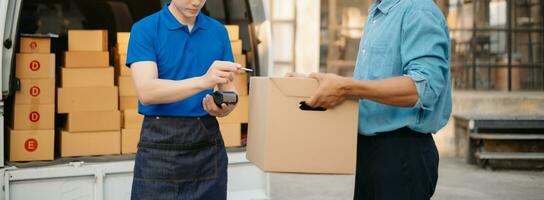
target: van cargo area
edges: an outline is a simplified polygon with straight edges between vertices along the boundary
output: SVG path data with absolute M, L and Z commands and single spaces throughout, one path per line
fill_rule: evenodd
M 135 153 L 143 116 L 137 113 L 137 99 L 130 72 L 125 63 L 131 28 L 135 22 L 159 10 L 169 1 L 163 0 L 3 0 L 0 4 L 0 34 L 5 35 L 4 48 L 0 55 L 2 59 L 1 87 L 0 146 L 0 176 L 1 182 L 0 199 L 63 199 L 68 198 L 101 199 L 130 199 Z M 266 23 L 265 4 L 259 0 L 208 0 L 202 12 L 229 26 L 229 32 L 235 53 L 236 61 L 255 72 L 237 76 L 246 100 L 250 75 L 267 75 L 270 56 L 270 24 Z M 236 116 L 223 123 L 224 137 L 228 138 L 228 199 L 238 200 L 251 199 L 269 199 L 269 175 L 246 160 L 247 108 L 239 108 Z

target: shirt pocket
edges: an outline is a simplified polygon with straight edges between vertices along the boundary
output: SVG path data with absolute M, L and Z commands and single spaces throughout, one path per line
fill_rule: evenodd
M 369 80 L 378 80 L 383 79 L 386 77 L 390 77 L 392 72 L 392 66 L 388 66 L 388 59 L 390 59 L 388 55 L 389 46 L 387 45 L 370 45 L 368 48 L 369 68 L 368 66 L 369 72 L 368 71 L 369 76 Z

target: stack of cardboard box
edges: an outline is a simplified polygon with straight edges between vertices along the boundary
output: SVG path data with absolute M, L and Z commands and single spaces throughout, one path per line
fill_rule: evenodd
M 239 96 L 239 100 L 237 104 L 236 109 L 231 112 L 228 116 L 223 118 L 219 118 L 220 127 L 225 143 L 226 147 L 232 147 L 241 146 L 241 130 L 242 124 L 248 123 L 248 73 L 240 73 L 235 76 L 235 82 L 237 90 Z M 236 63 L 240 64 L 244 67 L 246 67 L 246 56 L 242 52 L 242 42 L 239 36 L 239 27 L 236 25 L 226 25 L 229 36 L 231 43 L 233 55 Z
M 114 68 L 109 65 L 108 39 L 107 30 L 68 30 L 68 50 L 65 54 L 64 63 L 61 74 L 61 86 L 58 90 L 58 113 L 67 114 L 67 122 L 61 134 L 61 157 L 78 156 L 101 155 L 120 154 L 120 113 L 118 109 L 118 89 L 114 84 Z
M 50 53 L 51 40 L 47 38 L 21 37 L 20 48 L 21 53 L 16 55 L 16 75 L 20 80 L 20 90 L 15 93 L 15 103 L 13 115 L 12 128 L 10 132 L 10 161 L 54 160 L 54 140 L 55 92 L 55 55 Z
M 123 120 L 121 143 L 121 150 L 122 154 L 128 154 L 135 153 L 137 148 L 137 144 L 139 140 L 141 126 L 143 122 L 143 115 L 140 115 L 137 110 L 138 100 L 136 92 L 129 68 L 125 65 L 128 48 L 128 43 L 130 36 L 130 32 L 119 32 L 117 35 L 117 58 L 116 69 L 119 87 L 119 102 Z

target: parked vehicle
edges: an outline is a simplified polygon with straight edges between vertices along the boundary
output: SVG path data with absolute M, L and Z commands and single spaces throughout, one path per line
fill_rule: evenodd
M 107 29 L 109 34 L 109 49 L 115 48 L 116 32 L 129 32 L 132 24 L 142 18 L 160 9 L 167 2 L 163 0 L 9 0 L 1 0 L 0 5 L 0 35 L 2 39 L 0 82 L 2 93 L 0 97 L 0 145 L 5 148 L 0 148 L 0 184 L 3 188 L 0 192 L 0 199 L 129 199 L 134 161 L 132 156 L 110 156 L 67 158 L 58 158 L 53 161 L 43 161 L 23 163 L 15 163 L 5 162 L 8 143 L 6 139 L 6 132 L 12 113 L 14 91 L 18 89 L 18 80 L 15 76 L 15 55 L 19 50 L 19 38 L 21 34 L 56 34 L 59 38 L 53 39 L 52 52 L 57 54 L 57 74 L 62 61 L 62 52 L 67 51 L 67 30 L 72 29 Z M 226 24 L 235 24 L 240 26 L 240 36 L 244 44 L 242 49 L 247 56 L 248 66 L 256 71 L 253 75 L 268 75 L 271 69 L 271 36 L 270 25 L 266 11 L 266 0 L 208 0 L 203 12 Z M 244 148 L 229 150 L 229 173 L 228 198 L 237 200 L 250 199 L 269 199 L 268 175 L 246 160 Z M 109 62 L 113 63 L 113 55 Z

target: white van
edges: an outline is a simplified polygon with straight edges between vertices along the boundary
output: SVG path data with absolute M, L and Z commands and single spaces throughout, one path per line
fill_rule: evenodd
M 117 32 L 129 32 L 132 24 L 142 18 L 157 11 L 168 1 L 164 0 L 0 0 L 0 34 L 2 38 L 0 84 L 2 91 L 0 98 L 0 167 L 0 199 L 38 199 L 42 200 L 77 199 L 110 199 L 114 200 L 129 199 L 134 161 L 132 156 L 112 156 L 65 158 L 58 158 L 54 161 L 42 162 L 14 163 L 4 162 L 6 158 L 6 126 L 10 120 L 14 93 L 18 87 L 18 79 L 14 76 L 15 55 L 19 50 L 19 38 L 21 34 L 53 34 L 59 36 L 53 41 L 52 52 L 57 54 L 57 74 L 62 59 L 59 55 L 67 49 L 67 29 L 107 29 L 109 33 L 109 49 L 115 45 Z M 224 23 L 240 25 L 240 36 L 244 43 L 243 50 L 248 56 L 248 66 L 256 71 L 255 75 L 268 75 L 271 68 L 270 25 L 266 11 L 267 0 L 208 0 L 203 12 Z M 228 199 L 242 200 L 247 199 L 269 199 L 268 175 L 260 170 L 245 159 L 245 148 L 229 149 L 229 172 Z M 109 64 L 114 64 L 111 58 Z

